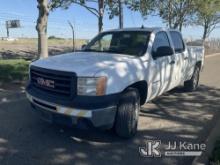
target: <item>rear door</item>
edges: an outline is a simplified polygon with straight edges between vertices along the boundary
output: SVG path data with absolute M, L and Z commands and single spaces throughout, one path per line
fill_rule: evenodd
M 156 52 L 159 47 L 167 47 L 167 46 L 171 47 L 167 33 L 163 31 L 161 31 L 156 34 L 152 49 L 152 53 L 153 61 L 156 66 L 157 73 L 161 74 L 160 75 L 160 86 L 157 92 L 157 95 L 159 95 L 170 89 L 175 85 L 173 81 L 174 75 L 174 69 L 175 59 L 174 55 L 169 55 L 161 57 L 159 57 L 155 56 L 153 52 Z
M 175 69 L 173 74 L 176 76 L 174 76 L 175 86 L 181 85 L 184 82 L 185 78 L 186 69 L 188 64 L 188 53 L 183 40 L 181 33 L 180 33 L 177 31 L 170 31 L 170 36 L 174 47 L 175 55 L 175 63 L 174 65 Z

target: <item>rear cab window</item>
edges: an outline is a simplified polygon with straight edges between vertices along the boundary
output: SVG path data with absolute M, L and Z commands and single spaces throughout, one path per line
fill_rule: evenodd
M 174 45 L 174 49 L 176 53 L 181 53 L 185 51 L 185 47 L 182 37 L 180 33 L 175 31 L 170 31 L 170 35 L 173 43 Z

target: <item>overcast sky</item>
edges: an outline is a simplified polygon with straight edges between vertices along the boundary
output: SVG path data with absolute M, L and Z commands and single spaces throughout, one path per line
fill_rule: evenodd
M 67 10 L 58 9 L 50 13 L 49 17 L 48 30 L 48 35 L 54 35 L 60 37 L 71 38 L 71 30 L 67 22 L 68 20 L 74 23 L 76 35 L 76 38 L 90 39 L 97 34 L 97 18 L 85 9 L 77 5 L 73 5 Z M 5 37 L 6 35 L 5 21 L 13 19 L 20 19 L 22 28 L 17 29 L 10 29 L 10 37 L 37 37 L 37 33 L 35 29 L 36 22 L 38 14 L 37 5 L 37 0 L 1 0 L 2 2 L 0 6 L 0 37 Z M 124 9 L 124 27 L 141 27 L 141 25 L 148 27 L 153 27 L 155 26 L 160 27 L 164 27 L 166 26 L 159 17 L 154 16 L 150 16 L 145 20 L 143 20 L 140 14 L 131 11 L 127 9 Z M 202 27 L 187 27 L 183 29 L 183 34 L 185 38 L 201 38 L 202 34 Z M 109 21 L 107 13 L 104 18 L 104 30 L 118 28 L 118 18 L 116 17 Z M 212 32 L 211 37 L 220 38 L 220 28 Z

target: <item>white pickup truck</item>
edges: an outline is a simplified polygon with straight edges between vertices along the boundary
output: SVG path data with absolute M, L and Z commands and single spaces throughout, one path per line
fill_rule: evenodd
M 204 63 L 204 47 L 186 47 L 182 37 L 181 33 L 175 30 L 169 30 L 161 28 L 130 28 L 107 31 L 99 34 L 78 52 L 69 53 L 35 61 L 30 66 L 30 78 L 29 83 L 26 89 L 27 96 L 30 101 L 33 108 L 46 120 L 57 123 L 63 123 L 69 125 L 75 125 L 81 127 L 90 126 L 108 129 L 113 128 L 118 135 L 125 138 L 129 138 L 136 133 L 140 106 L 160 95 L 176 87 L 183 85 L 186 91 L 194 91 L 198 87 L 199 75 Z

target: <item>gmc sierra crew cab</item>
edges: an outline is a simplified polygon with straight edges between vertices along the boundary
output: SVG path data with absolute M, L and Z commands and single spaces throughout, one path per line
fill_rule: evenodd
M 128 28 L 112 30 L 100 33 L 78 52 L 69 53 L 35 61 L 30 64 L 29 73 L 30 78 L 26 90 L 27 97 L 30 101 L 32 106 L 40 115 L 44 119 L 51 122 L 73 125 L 84 127 L 90 126 L 105 129 L 113 128 L 120 137 L 128 138 L 132 136 L 136 133 L 140 106 L 160 95 L 178 86 L 184 86 L 185 91 L 195 91 L 198 85 L 200 72 L 203 66 L 204 60 L 204 47 L 187 47 L 182 37 L 181 33 L 175 30 L 170 30 L 162 28 Z

